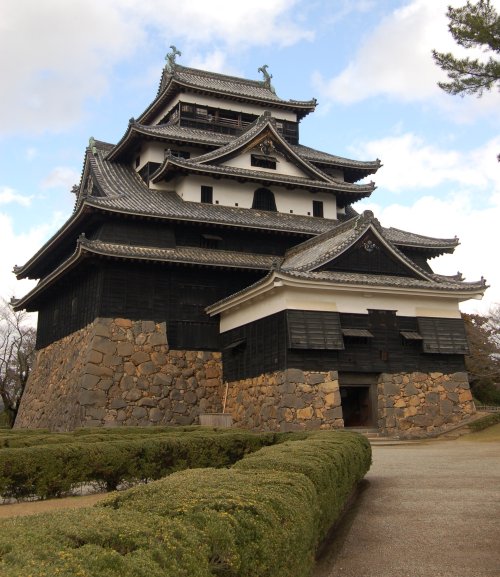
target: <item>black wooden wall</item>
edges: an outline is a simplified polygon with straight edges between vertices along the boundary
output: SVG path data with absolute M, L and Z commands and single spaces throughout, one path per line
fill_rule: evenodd
M 178 349 L 203 350 L 220 350 L 218 318 L 209 317 L 204 311 L 205 307 L 237 291 L 261 278 L 265 272 L 187 267 L 145 263 L 134 261 L 118 261 L 98 259 L 89 259 L 88 264 L 80 268 L 80 273 L 69 275 L 51 290 L 49 297 L 38 303 L 39 309 L 37 348 L 41 348 L 83 327 L 97 317 L 120 317 L 135 320 L 153 320 L 157 322 L 167 322 L 167 333 L 170 347 Z
M 341 328 L 355 328 L 368 330 L 373 336 L 369 338 L 343 336 L 344 349 L 317 349 L 291 348 L 286 310 L 221 334 L 221 341 L 223 356 L 224 379 L 230 381 L 253 377 L 263 373 L 290 368 L 299 368 L 303 370 L 324 371 L 334 370 L 365 373 L 430 372 L 455 372 L 464 370 L 464 361 L 463 354 L 434 354 L 424 353 L 421 340 L 407 340 L 401 335 L 401 331 L 419 331 L 417 318 L 409 317 L 396 317 L 392 311 L 373 311 L 369 314 L 339 314 Z M 307 315 L 313 316 L 325 314 L 320 312 L 302 311 Z M 459 319 L 455 319 L 458 324 L 463 322 Z

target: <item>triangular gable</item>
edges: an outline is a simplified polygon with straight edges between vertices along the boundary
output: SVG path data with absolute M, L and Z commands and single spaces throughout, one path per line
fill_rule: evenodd
M 216 150 L 193 159 L 198 165 L 225 165 L 234 166 L 234 159 L 250 154 L 258 155 L 264 159 L 265 157 L 276 158 L 277 162 L 276 172 L 280 173 L 279 162 L 293 166 L 303 176 L 312 179 L 330 183 L 332 179 L 328 175 L 300 156 L 279 133 L 275 126 L 275 119 L 269 113 L 265 113 L 243 134 L 226 145 L 221 147 Z M 252 169 L 259 170 L 257 165 Z
M 288 251 L 283 262 L 283 270 L 306 272 L 337 271 L 359 273 L 402 276 L 420 279 L 432 280 L 432 275 L 425 271 L 412 261 L 384 236 L 384 230 L 371 211 L 365 211 L 363 214 L 349 221 L 299 245 Z
M 369 227 L 349 248 L 313 270 L 319 271 L 337 271 L 399 276 L 414 278 L 420 278 L 424 276 L 418 269 L 419 267 L 403 256 L 398 250 L 384 242 L 381 236 L 376 234 L 373 228 Z

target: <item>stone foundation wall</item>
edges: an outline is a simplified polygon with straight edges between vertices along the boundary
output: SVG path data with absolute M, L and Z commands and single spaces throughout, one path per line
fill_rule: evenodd
M 100 318 L 84 328 L 52 344 L 38 352 L 35 369 L 29 379 L 15 424 L 15 428 L 48 428 L 52 430 L 71 430 L 77 427 L 89 426 L 194 424 L 200 412 L 217 412 L 221 410 L 220 388 L 221 384 L 221 354 L 216 352 L 169 350 L 165 323 L 156 324 L 151 321 Z
M 324 429 L 343 427 L 342 413 L 340 405 L 340 395 L 337 371 L 325 372 L 304 371 L 297 369 L 288 369 L 284 371 L 265 374 L 255 377 L 229 383 L 227 387 L 227 399 L 225 412 L 232 415 L 234 426 L 254 430 L 288 431 L 297 430 Z M 225 395 L 225 386 L 221 390 L 221 397 Z
M 390 436 L 397 436 L 404 438 L 424 437 L 444 431 L 466 419 L 476 412 L 472 398 L 466 373 L 445 374 L 437 372 L 428 374 L 416 372 L 415 373 L 385 374 L 380 375 L 378 387 L 378 424 L 380 431 Z

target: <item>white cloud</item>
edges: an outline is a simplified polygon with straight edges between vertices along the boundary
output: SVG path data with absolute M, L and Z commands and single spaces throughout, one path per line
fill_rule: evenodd
M 300 17 L 294 0 L 256 0 L 252 3 L 223 0 L 176 2 L 172 0 L 108 0 L 104 2 L 79 0 L 63 3 L 58 0 L 3 0 L 0 49 L 7 57 L 0 59 L 0 76 L 8 79 L 0 93 L 0 132 L 23 132 L 62 131 L 75 124 L 80 119 L 84 103 L 89 99 L 101 97 L 107 89 L 112 67 L 145 47 L 148 36 L 164 44 L 166 54 L 173 38 L 190 45 L 195 53 L 202 46 L 217 44 L 220 50 L 239 50 L 258 45 L 273 45 L 286 46 L 312 37 L 312 33 L 301 28 L 296 22 Z M 212 54 L 221 61 L 222 56 L 212 49 Z
M 26 207 L 30 205 L 32 201 L 33 197 L 31 196 L 27 196 L 17 193 L 12 189 L 8 187 L 0 187 L 0 205 L 5 204 L 16 203 Z M 4 244 L 0 246 L 5 246 Z
M 445 74 L 434 62 L 431 55 L 432 48 L 444 52 L 450 51 L 455 54 L 472 53 L 457 46 L 448 30 L 447 5 L 463 5 L 463 0 L 412 0 L 383 19 L 377 27 L 367 35 L 344 70 L 332 79 L 326 79 L 317 71 L 312 79 L 321 94 L 326 99 L 347 104 L 356 103 L 375 96 L 384 96 L 407 102 L 420 101 L 431 99 L 457 120 L 469 121 L 471 116 L 493 112 L 498 118 L 498 99 L 488 95 L 479 100 L 474 98 L 461 99 L 447 95 L 436 85 L 438 81 L 447 79 Z
M 495 156 L 500 148 L 500 137 L 493 139 L 480 148 L 464 153 L 439 149 L 410 134 L 366 144 L 364 150 L 385 149 L 388 159 L 376 179 L 381 188 L 404 193 L 405 189 L 427 188 L 430 192 L 411 203 L 389 203 L 385 205 L 369 202 L 360 203 L 359 209 L 371 209 L 384 226 L 390 226 L 438 238 L 451 238 L 458 236 L 461 243 L 452 255 L 446 255 L 432 260 L 431 265 L 438 274 L 455 274 L 459 269 L 468 281 L 475 281 L 484 276 L 490 286 L 483 301 L 469 301 L 461 306 L 462 310 L 486 312 L 493 303 L 500 303 L 500 269 L 496 255 L 497 233 L 500 221 L 500 182 L 498 178 L 499 166 Z M 442 191 L 449 183 L 453 184 L 453 192 Z
M 53 169 L 41 183 L 41 188 L 46 189 L 62 187 L 62 188 L 71 189 L 72 185 L 80 183 L 80 174 L 68 167 L 57 167 Z
M 0 245 L 9 249 L 0 251 L 0 277 L 2 281 L 0 285 L 0 297 L 9 300 L 14 294 L 18 297 L 22 296 L 32 288 L 37 282 L 30 280 L 17 281 L 12 271 L 14 266 L 23 264 L 38 250 L 57 227 L 61 225 L 64 219 L 62 213 L 54 214 L 49 222 L 33 227 L 25 233 L 19 234 L 15 232 L 11 216 L 0 212 Z
M 404 189 L 432 188 L 440 185 L 452 183 L 464 187 L 472 187 L 476 189 L 491 190 L 498 186 L 499 165 L 497 161 L 497 155 L 500 150 L 500 137 L 494 138 L 476 150 L 464 152 L 451 149 L 444 149 L 432 144 L 425 142 L 423 138 L 412 133 L 404 133 L 371 141 L 352 147 L 353 153 L 361 158 L 374 158 L 378 156 L 382 159 L 383 167 L 375 177 L 377 185 L 381 188 L 395 192 L 400 192 Z

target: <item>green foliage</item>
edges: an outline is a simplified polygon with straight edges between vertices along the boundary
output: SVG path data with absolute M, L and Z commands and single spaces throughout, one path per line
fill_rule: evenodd
M 475 3 L 468 2 L 463 6 L 458 8 L 448 7 L 449 30 L 457 44 L 465 48 L 479 48 L 486 52 L 491 52 L 495 55 L 500 54 L 500 18 L 490 0 L 480 0 Z M 490 56 L 486 61 L 475 58 L 457 58 L 450 53 L 440 53 L 434 50 L 433 55 L 435 62 L 446 72 L 451 81 L 437 83 L 441 88 L 447 92 L 454 95 L 476 94 L 480 97 L 485 90 L 491 90 L 496 85 L 500 86 L 500 62 L 496 56 Z
M 74 434 L 70 442 L 67 435 L 62 435 L 63 443 L 38 444 L 39 438 L 34 435 L 19 435 L 25 441 L 35 441 L 32 445 L 17 447 L 10 446 L 0 450 L 0 495 L 19 499 L 32 497 L 47 498 L 60 496 L 83 483 L 95 483 L 105 490 L 114 490 L 123 482 L 147 482 L 186 468 L 201 467 L 222 467 L 231 465 L 248 453 L 286 437 L 273 433 L 253 433 L 244 431 L 226 430 L 217 431 L 199 428 L 184 432 L 169 429 L 156 434 L 145 433 L 146 429 L 118 432 L 103 440 L 98 431 Z M 10 442 L 15 445 L 16 435 L 11 433 Z M 52 441 L 58 434 L 46 434 Z
M 481 380 L 474 383 L 472 390 L 474 396 L 481 404 L 486 405 L 495 405 L 500 406 L 500 389 L 494 384 L 490 381 L 486 380 Z
M 193 527 L 187 527 L 176 519 L 164 519 L 153 513 L 141 513 L 134 511 L 117 511 L 93 508 L 84 510 L 62 512 L 8 520 L 3 522 L 0 544 L 0 574 L 4 577 L 52 577 L 56 575 L 63 577 L 202 577 L 210 575 L 206 561 L 207 555 L 200 537 Z
M 371 457 L 367 439 L 353 433 L 324 432 L 289 436 L 287 441 L 246 456 L 230 469 L 194 469 L 178 472 L 161 480 L 110 496 L 105 502 L 91 509 L 3 521 L 0 542 L 0 574 L 5 577 L 51 577 L 56 574 L 65 577 L 174 577 L 305 577 L 310 574 L 316 549 L 330 526 L 337 520 L 346 498 L 369 468 Z
M 469 424 L 468 426 L 473 432 L 477 432 L 483 430 L 496 424 L 500 423 L 500 412 L 487 415 Z
M 11 427 L 9 416 L 6 411 L 0 411 L 0 429 L 10 429 Z

